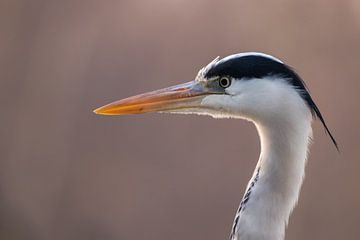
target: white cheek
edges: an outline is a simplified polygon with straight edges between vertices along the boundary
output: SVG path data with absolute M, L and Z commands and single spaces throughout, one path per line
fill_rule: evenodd
M 240 108 L 238 100 L 242 97 L 242 93 L 247 89 L 244 89 L 244 85 L 242 82 L 244 81 L 237 80 L 233 80 L 230 86 L 224 90 L 227 94 L 212 95 L 206 96 L 206 97 L 202 99 L 201 105 L 205 107 L 212 108 L 218 110 L 229 111 L 233 111 Z
M 239 113 L 240 108 L 239 105 L 236 100 L 236 97 L 229 95 L 209 95 L 211 96 L 204 97 L 201 102 L 201 106 L 206 109 L 208 109 L 209 112 L 212 117 L 219 118 L 244 118 L 240 112 Z
M 226 93 L 233 96 L 239 96 L 245 90 L 247 86 L 249 81 L 247 80 L 233 80 L 231 84 L 228 88 L 225 89 Z
M 219 95 L 209 95 L 202 99 L 201 104 L 202 108 L 210 109 L 216 112 L 217 114 L 227 118 L 237 118 L 248 119 L 247 109 L 252 109 L 256 105 L 253 101 L 255 100 L 251 97 L 253 91 L 254 90 L 250 89 L 254 87 L 247 85 L 252 82 L 245 80 L 233 80 L 232 84 L 225 90 L 227 94 Z M 211 114 L 212 116 L 215 114 Z

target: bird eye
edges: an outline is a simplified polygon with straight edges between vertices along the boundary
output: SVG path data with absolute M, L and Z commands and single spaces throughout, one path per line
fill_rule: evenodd
M 230 86 L 231 82 L 231 80 L 227 77 L 221 77 L 219 81 L 219 85 L 223 88 L 226 88 Z

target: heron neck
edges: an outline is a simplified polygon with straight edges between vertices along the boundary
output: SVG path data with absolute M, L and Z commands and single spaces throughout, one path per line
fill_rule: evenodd
M 285 229 L 290 215 L 298 199 L 299 194 L 303 179 L 309 141 L 312 133 L 311 124 L 311 116 L 306 115 L 301 118 L 294 116 L 290 119 L 284 119 L 276 124 L 256 123 L 261 143 L 261 154 L 252 178 L 249 183 L 238 212 L 237 226 L 232 237 L 235 240 L 280 240 L 284 239 Z

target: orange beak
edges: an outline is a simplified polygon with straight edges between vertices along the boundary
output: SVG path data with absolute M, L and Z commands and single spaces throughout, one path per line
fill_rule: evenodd
M 189 109 L 199 107 L 201 103 L 201 99 L 207 95 L 212 93 L 206 89 L 201 82 L 193 81 L 187 83 L 174 86 L 138 95 L 116 101 L 101 107 L 93 111 L 97 114 L 106 115 L 119 115 L 138 114 L 150 112 L 159 112 L 184 109 Z

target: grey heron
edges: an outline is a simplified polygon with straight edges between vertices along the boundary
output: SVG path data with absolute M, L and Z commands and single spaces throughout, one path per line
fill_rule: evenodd
M 303 81 L 294 70 L 275 57 L 263 53 L 250 52 L 231 55 L 222 59 L 216 58 L 205 67 L 200 70 L 193 81 L 170 87 L 138 95 L 117 101 L 96 109 L 94 113 L 106 115 L 120 115 L 156 112 L 209 115 L 215 118 L 236 118 L 243 119 L 253 122 L 257 129 L 260 138 L 261 148 L 260 156 L 253 175 L 248 184 L 235 216 L 230 236 L 230 240 L 279 240 L 284 239 L 285 231 L 290 214 L 297 202 L 304 175 L 304 170 L 312 134 L 312 120 L 318 118 L 322 123 L 326 131 L 337 148 L 337 144 Z

